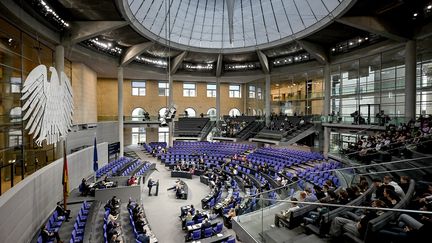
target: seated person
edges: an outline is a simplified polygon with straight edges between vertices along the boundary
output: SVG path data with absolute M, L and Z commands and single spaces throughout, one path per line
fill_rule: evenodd
M 115 222 L 118 218 L 118 214 L 116 210 L 112 210 L 111 212 L 110 210 L 110 213 L 108 217 L 108 221 Z
M 109 221 L 107 225 L 107 239 L 112 239 L 114 235 L 115 235 L 119 236 L 121 233 L 121 227 L 119 223 L 111 221 Z M 116 236 L 115 238 L 117 238 Z
M 185 228 L 186 224 L 186 222 L 192 221 L 193 219 L 193 217 L 191 213 L 189 211 L 184 218 L 182 220 L 182 228 Z
M 275 214 L 275 222 L 274 220 L 275 226 L 280 227 L 280 221 L 285 222 L 283 223 L 288 224 L 289 222 L 290 216 L 292 211 L 296 210 L 299 208 L 300 208 L 298 204 L 293 202 L 291 207 L 288 209 L 280 212 L 282 213 L 278 214 L 280 213 Z M 291 201 L 299 201 L 295 198 L 292 198 Z
M 132 210 L 136 207 L 137 203 L 131 198 L 130 197 L 127 205 L 127 208 Z
M 331 223 L 329 235 L 334 238 L 339 238 L 344 234 L 342 233 L 348 232 L 352 234 L 357 237 L 362 238 L 367 228 L 368 222 L 373 219 L 377 217 L 383 213 L 383 211 L 373 210 L 365 211 L 363 215 L 359 216 L 352 213 L 348 215 L 354 217 L 354 219 L 349 219 L 342 217 L 336 216 Z M 385 203 L 380 200 L 374 200 L 371 204 L 372 207 L 381 208 L 386 207 Z
M 178 199 L 183 197 L 184 191 L 184 186 L 183 184 L 179 184 L 181 185 L 177 188 L 176 189 L 176 198 Z
M 167 188 L 167 191 L 177 189 L 181 187 L 181 181 L 179 180 L 177 180 L 175 185 L 173 187 Z
M 407 242 L 410 240 L 421 240 L 420 235 L 426 236 L 424 224 L 423 224 L 412 217 L 406 214 L 401 214 L 398 219 L 398 225 L 381 230 L 379 233 L 382 240 L 386 241 L 390 240 L 392 242 Z
M 41 232 L 40 232 L 42 240 L 43 243 L 44 243 L 51 241 L 54 237 L 58 243 L 60 242 L 63 243 L 60 239 L 59 233 L 55 231 L 49 231 L 45 224 L 41 228 Z
M 142 243 L 148 243 L 150 242 L 150 238 L 147 234 L 146 230 L 145 230 L 140 234 L 138 235 L 137 240 L 138 241 Z
M 227 228 L 231 229 L 232 227 L 232 218 L 236 217 L 236 213 L 234 208 L 231 208 L 227 215 L 227 219 L 226 224 L 227 222 Z
M 202 232 L 204 233 L 205 229 L 212 227 L 212 225 L 209 221 L 208 219 L 205 219 L 202 224 L 201 227 Z
M 203 217 L 199 210 L 196 210 L 196 213 L 192 219 L 194 222 L 199 221 L 197 220 L 203 218 Z
M 132 176 L 131 177 L 127 182 L 128 187 L 129 186 L 138 184 L 138 179 L 136 177 Z
M 90 190 L 89 186 L 86 183 L 86 182 L 85 178 L 83 178 L 81 183 L 79 187 L 79 190 L 82 196 L 87 196 L 89 194 Z
M 105 209 L 110 209 L 112 211 L 117 210 L 120 206 L 120 200 L 115 196 L 113 196 L 112 199 L 108 200 L 107 204 L 105 205 Z
M 108 243 L 123 243 L 123 241 L 120 235 L 116 233 L 115 232 L 109 240 Z
M 64 217 L 64 218 L 66 222 L 69 222 L 71 210 L 65 210 L 65 209 L 61 204 L 60 202 L 57 202 L 57 205 L 55 210 L 57 211 L 59 217 Z

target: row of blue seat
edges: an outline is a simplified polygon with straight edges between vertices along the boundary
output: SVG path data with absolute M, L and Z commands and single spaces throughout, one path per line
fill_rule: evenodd
M 70 243 L 76 243 L 83 242 L 84 236 L 85 227 L 90 207 L 90 203 L 84 201 L 77 216 L 75 221 L 73 230 L 71 234 L 71 236 Z

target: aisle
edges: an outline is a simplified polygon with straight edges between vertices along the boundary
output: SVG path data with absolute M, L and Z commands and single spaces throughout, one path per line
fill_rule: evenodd
M 180 215 L 180 207 L 189 204 L 193 204 L 197 209 L 201 209 L 201 199 L 209 193 L 209 188 L 200 182 L 199 178 L 195 176 L 192 180 L 188 179 L 184 179 L 188 186 L 189 190 L 188 199 L 186 200 L 176 199 L 174 190 L 168 191 L 166 189 L 175 185 L 176 178 L 171 178 L 170 172 L 161 162 L 139 150 L 139 148 L 135 146 L 128 149 L 134 150 L 141 159 L 145 161 L 146 160 L 156 164 L 157 169 L 149 176 L 154 180 L 159 180 L 159 194 L 157 197 L 153 196 L 148 196 L 148 187 L 144 191 L 145 195 L 143 195 L 143 205 L 149 224 L 159 241 L 163 243 L 178 242 L 184 242 L 185 233 L 181 228 L 181 223 L 178 216 Z M 155 193 L 155 187 L 151 192 Z

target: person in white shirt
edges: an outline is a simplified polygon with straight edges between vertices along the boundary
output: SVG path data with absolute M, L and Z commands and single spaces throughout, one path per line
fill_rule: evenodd
M 291 207 L 286 210 L 281 211 L 281 213 L 276 213 L 275 216 L 275 220 L 274 222 L 275 226 L 280 227 L 280 221 L 281 221 L 286 225 L 288 225 L 290 221 L 290 217 L 291 213 L 292 212 L 300 208 L 298 204 L 293 202 Z M 292 198 L 291 201 L 299 201 L 295 198 Z
M 392 180 L 392 177 L 388 176 L 384 176 L 383 181 L 384 184 L 386 185 L 390 185 L 394 187 L 395 191 L 398 195 L 401 199 L 402 198 L 406 195 L 405 194 L 403 190 L 396 182 Z

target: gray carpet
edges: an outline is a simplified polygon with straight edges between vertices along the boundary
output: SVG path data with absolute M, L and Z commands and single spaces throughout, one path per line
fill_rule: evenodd
M 185 233 L 181 228 L 181 222 L 178 216 L 180 215 L 180 207 L 185 205 L 192 204 L 199 210 L 201 209 L 201 199 L 205 197 L 210 191 L 208 187 L 200 182 L 199 177 L 194 176 L 192 180 L 188 179 L 183 179 L 188 185 L 188 200 L 176 199 L 174 190 L 168 191 L 166 189 L 175 185 L 176 178 L 171 178 L 169 169 L 155 158 L 142 151 L 140 147 L 136 146 L 130 146 L 126 149 L 134 151 L 142 160 L 146 160 L 156 164 L 157 171 L 155 171 L 151 174 L 152 180 L 159 180 L 160 185 L 158 196 L 148 196 L 148 188 L 144 189 L 143 202 L 144 209 L 151 228 L 153 232 L 160 242 L 165 243 L 173 243 L 184 242 Z M 222 233 L 235 235 L 234 230 L 224 228 Z M 153 193 L 155 192 L 153 187 Z

